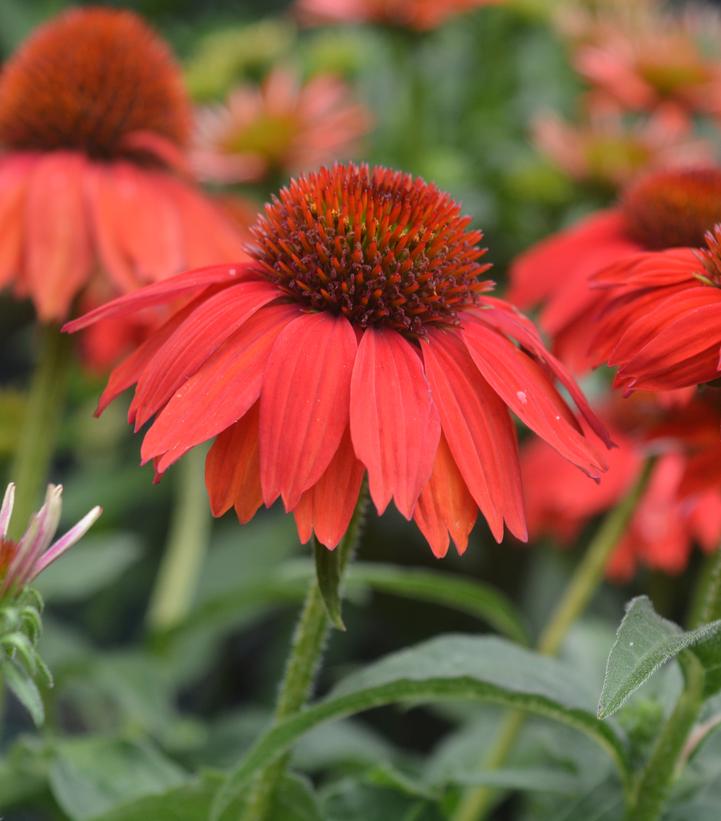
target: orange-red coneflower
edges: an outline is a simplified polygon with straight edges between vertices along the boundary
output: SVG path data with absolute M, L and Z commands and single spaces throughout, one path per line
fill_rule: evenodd
M 214 259 L 232 259 L 242 255 L 240 240 L 220 212 L 183 178 L 184 153 L 190 137 L 191 115 L 180 73 L 168 48 L 134 13 L 103 8 L 71 10 L 38 29 L 4 67 L 0 80 L 0 212 L 4 224 L 0 244 L 0 287 L 11 285 L 19 296 L 31 298 L 42 321 L 64 320 L 81 291 L 95 299 L 106 298 Z
M 629 320 L 644 322 L 657 295 L 640 287 L 634 289 L 634 279 L 628 278 L 629 290 L 639 299 L 625 312 L 616 311 L 606 319 L 603 337 L 599 335 L 596 321 L 613 294 L 594 285 L 594 276 L 611 265 L 617 273 L 606 278 L 620 287 L 628 272 L 634 278 L 653 263 L 636 266 L 644 252 L 703 246 L 705 233 L 721 220 L 721 169 L 715 165 L 651 171 L 633 183 L 623 192 L 618 206 L 594 214 L 575 225 L 539 243 L 518 257 L 512 266 L 509 299 L 523 307 L 541 304 L 540 324 L 553 340 L 553 351 L 570 367 L 580 373 L 606 360 Z M 666 255 L 657 255 L 651 259 L 690 259 L 697 274 L 703 267 L 692 251 L 669 250 Z M 701 286 L 687 265 L 678 282 L 679 289 L 685 290 L 687 285 Z M 706 288 L 703 295 L 712 300 L 717 292 Z M 664 284 L 672 284 L 668 275 Z M 657 284 L 647 279 L 646 285 Z
M 296 0 L 296 10 L 301 20 L 310 24 L 337 23 L 376 23 L 403 27 L 421 31 L 437 28 L 452 17 L 482 6 L 502 4 L 506 0 Z
M 261 179 L 273 173 L 286 175 L 311 170 L 322 164 L 351 156 L 358 141 L 370 128 L 370 114 L 363 106 L 353 100 L 348 86 L 341 80 L 331 75 L 317 75 L 303 84 L 287 69 L 275 68 L 259 88 L 250 84 L 238 87 L 231 92 L 226 103 L 205 108 L 198 113 L 193 163 L 199 176 L 215 182 L 234 183 Z
M 598 438 L 609 440 L 565 368 L 545 350 L 533 325 L 506 302 L 490 297 L 480 231 L 472 229 L 451 197 L 419 179 L 389 169 L 350 165 L 324 169 L 293 181 L 274 198 L 256 224 L 250 262 L 197 269 L 117 300 L 66 326 L 72 331 L 182 296 L 188 302 L 113 373 L 99 404 L 100 410 L 130 385 L 137 385 L 129 414 L 137 429 L 154 419 L 143 441 L 142 458 L 162 473 L 192 447 L 216 436 L 206 462 L 206 481 L 213 513 L 219 516 L 233 506 L 242 523 L 279 498 L 295 516 L 301 538 L 305 543 L 313 532 L 323 545 L 335 547 L 348 527 L 366 473 L 373 503 L 381 513 L 392 499 L 403 516 L 414 519 L 438 557 L 448 551 L 449 535 L 462 553 L 479 509 L 500 541 L 505 524 L 520 539 L 526 535 L 516 436 L 509 409 L 567 459 L 595 478 L 605 467 Z M 568 390 L 592 434 L 585 433 L 555 384 Z
M 532 539 L 544 534 L 554 535 L 563 546 L 570 543 L 591 518 L 612 508 L 621 501 L 638 478 L 649 452 L 658 456 L 650 478 L 628 527 L 609 562 L 607 573 L 614 579 L 627 581 L 639 563 L 675 575 L 686 568 L 694 543 L 707 553 L 718 548 L 721 534 L 721 441 L 718 436 L 721 419 L 716 398 L 698 398 L 683 408 L 664 409 L 652 394 L 636 394 L 633 401 L 614 399 L 601 412 L 618 447 L 608 453 L 608 470 L 599 486 L 582 476 L 541 440 L 529 441 L 521 450 L 521 462 L 527 503 L 529 532 Z

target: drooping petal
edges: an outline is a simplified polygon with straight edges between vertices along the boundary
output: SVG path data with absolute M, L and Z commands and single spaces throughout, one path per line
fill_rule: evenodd
M 199 304 L 198 297 L 174 314 L 159 327 L 153 330 L 143 343 L 111 372 L 106 386 L 98 401 L 95 415 L 99 416 L 113 400 L 128 388 L 137 382 L 145 369 L 152 361 L 156 353 Z M 119 321 L 116 316 L 105 322 Z
M 222 291 L 204 300 L 177 329 L 157 352 L 139 380 L 131 407 L 136 430 L 146 423 L 198 369 L 228 337 L 258 310 L 279 296 L 278 290 L 268 282 L 248 280 Z
M 430 477 L 440 434 L 439 418 L 419 356 L 411 345 L 398 332 L 384 329 L 367 329 L 362 336 L 352 377 L 350 422 L 352 439 L 356 454 L 368 470 L 370 494 L 379 513 L 383 512 L 392 497 L 402 515 L 410 520 L 421 489 Z
M 267 360 L 274 343 L 282 329 L 298 315 L 298 309 L 289 303 L 265 306 L 247 320 L 177 391 L 163 409 L 146 436 L 141 450 L 143 462 L 160 456 L 155 469 L 161 473 L 188 450 L 220 433 L 241 418 L 259 397 Z
M 522 540 L 527 538 L 516 434 L 506 405 L 482 377 L 457 333 L 450 331 L 432 331 L 422 348 L 427 374 L 440 415 L 443 432 L 455 463 L 470 493 L 486 519 L 495 539 L 501 542 L 504 518 L 512 533 Z
M 51 152 L 36 163 L 29 181 L 26 203 L 26 235 L 25 256 L 28 287 L 41 320 L 61 320 L 65 318 L 73 298 L 89 277 L 91 262 L 91 246 L 84 187 L 85 161 L 81 155 L 73 152 Z
M 36 159 L 24 156 L 7 157 L 0 162 L 0 224 L 2 228 L 0 235 L 0 287 L 3 287 L 13 279 L 20 277 L 22 264 L 22 250 L 25 243 L 26 219 L 26 210 L 25 203 L 28 184 L 32 174 L 32 167 Z
M 340 542 L 347 530 L 357 503 L 364 472 L 363 464 L 356 458 L 351 440 L 349 427 L 347 428 L 336 452 L 326 470 L 317 483 L 303 494 L 298 504 L 293 511 L 301 543 L 306 543 L 314 531 L 318 541 L 329 549 L 334 549 Z
M 205 480 L 213 516 L 221 516 L 233 506 L 242 525 L 251 520 L 262 503 L 262 493 L 261 489 L 258 432 L 259 426 L 259 405 L 257 401 L 244 416 L 220 434 L 210 449 L 206 458 Z
M 605 467 L 597 458 L 571 412 L 539 364 L 507 339 L 481 323 L 467 323 L 462 332 L 464 341 L 475 364 L 485 379 L 505 402 L 524 423 L 568 459 L 593 477 L 598 478 Z
M 356 335 L 350 323 L 343 317 L 322 312 L 300 315 L 283 330 L 274 344 L 267 366 L 261 393 L 260 445 L 261 453 L 261 474 L 265 504 L 270 505 L 280 494 L 287 510 L 294 508 L 302 493 L 318 481 L 335 453 L 348 423 L 351 377 L 357 349 Z
M 414 515 L 414 520 L 429 543 L 435 556 L 441 558 L 446 555 L 449 543 L 449 532 L 459 554 L 463 554 L 467 547 L 469 535 L 475 523 L 477 515 L 477 507 L 456 465 L 445 438 L 441 435 L 431 478 L 421 493 Z
M 64 325 L 64 332 L 73 333 L 110 316 L 131 314 L 143 309 L 158 305 L 169 303 L 178 298 L 191 295 L 193 291 L 201 291 L 213 285 L 233 285 L 243 280 L 255 277 L 254 269 L 247 263 L 239 263 L 235 265 L 217 265 L 191 270 L 117 298 Z

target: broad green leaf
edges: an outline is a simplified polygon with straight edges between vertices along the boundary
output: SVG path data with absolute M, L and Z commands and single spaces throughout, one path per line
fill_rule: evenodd
M 598 710 L 598 718 L 605 718 L 614 714 L 642 684 L 650 678 L 662 664 L 675 657 L 684 650 L 692 647 L 721 633 L 721 620 L 703 626 L 693 631 L 684 632 L 679 626 L 656 613 L 650 600 L 645 596 L 640 596 L 627 603 L 626 613 L 618 629 L 615 641 L 609 655 Z
M 45 715 L 43 700 L 36 684 L 31 678 L 11 660 L 2 665 L 2 674 L 7 685 L 30 714 L 36 726 L 40 726 L 44 723 Z
M 324 821 L 373 821 L 383 819 L 393 819 L 393 821 L 442 821 L 444 817 L 435 806 L 435 804 L 389 787 L 365 782 L 355 778 L 345 778 L 330 785 L 323 793 L 322 809 Z
M 333 550 L 328 549 L 313 538 L 313 544 L 317 584 L 329 619 L 332 625 L 342 632 L 346 629 L 342 618 L 341 595 L 341 561 L 340 548 Z
M 262 737 L 231 774 L 214 807 L 213 819 L 220 819 L 227 804 L 240 794 L 253 772 L 281 754 L 301 736 L 314 727 L 328 721 L 392 703 L 417 703 L 448 699 L 484 701 L 522 709 L 560 721 L 590 735 L 610 754 L 622 778 L 626 779 L 627 765 L 625 743 L 617 729 L 598 720 L 593 713 L 594 694 L 575 674 L 573 669 L 554 659 L 546 658 L 499 638 L 455 635 L 439 637 L 406 650 L 389 655 L 344 680 L 323 700 L 275 726 Z
M 322 814 L 311 785 L 308 780 L 297 774 L 287 773 L 284 777 L 274 797 L 268 816 L 268 821 L 324 821 Z
M 52 565 L 37 578 L 36 586 L 46 601 L 56 603 L 87 598 L 107 586 L 139 559 L 141 551 L 137 537 L 129 533 L 115 533 L 111 535 L 88 535 L 58 562 Z
M 49 773 L 51 791 L 63 811 L 74 821 L 84 821 L 106 813 L 118 806 L 144 796 L 163 793 L 184 783 L 185 772 L 149 744 L 110 738 L 86 737 L 64 741 L 55 745 Z

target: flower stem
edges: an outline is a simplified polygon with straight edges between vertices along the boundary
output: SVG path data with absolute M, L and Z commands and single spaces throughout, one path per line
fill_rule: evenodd
M 689 620 L 689 627 L 694 628 L 721 618 L 721 546 L 708 558 L 707 562 L 702 571 L 692 602 L 691 612 Z
M 30 385 L 24 421 L 11 469 L 10 478 L 16 485 L 14 513 L 10 528 L 10 538 L 18 538 L 23 533 L 31 515 L 38 505 L 42 487 L 47 479 L 65 399 L 72 341 L 53 324 L 40 327 L 40 349 Z
M 196 448 L 187 454 L 179 465 L 178 485 L 168 539 L 151 597 L 146 619 L 149 630 L 154 633 L 173 627 L 186 615 L 192 603 L 198 576 L 206 552 L 210 527 L 210 518 L 203 478 L 205 452 L 204 448 Z
M 321 662 L 329 631 L 330 623 L 317 580 L 313 578 L 307 593 L 303 608 L 295 629 L 283 679 L 280 687 L 273 718 L 273 724 L 277 723 L 300 710 L 308 700 Z M 283 774 L 287 764 L 288 756 L 282 756 L 255 775 L 244 806 L 243 821 L 264 821 L 270 809 L 275 789 Z M 348 529 L 339 546 L 339 569 L 342 581 L 346 569 L 355 551 L 360 535 L 367 502 L 367 491 L 363 488 Z
M 575 571 L 570 582 L 549 621 L 540 636 L 536 645 L 538 652 L 544 655 L 555 655 L 573 624 L 585 609 L 603 578 L 605 569 L 609 559 L 624 533 L 648 484 L 654 460 L 648 458 L 631 490 L 618 506 L 608 513 Z M 499 732 L 496 742 L 484 762 L 484 769 L 496 769 L 505 763 L 524 724 L 525 715 L 517 710 L 507 714 Z M 472 789 L 463 797 L 452 821 L 481 821 L 488 813 L 498 792 L 492 788 L 484 786 Z
M 685 687 L 671 715 L 661 731 L 655 743 L 653 751 L 640 775 L 634 795 L 634 800 L 627 816 L 628 821 L 657 821 L 660 817 L 673 779 L 683 758 L 684 747 L 703 703 L 705 674 L 702 664 L 691 652 L 686 651 L 678 657 L 684 673 Z

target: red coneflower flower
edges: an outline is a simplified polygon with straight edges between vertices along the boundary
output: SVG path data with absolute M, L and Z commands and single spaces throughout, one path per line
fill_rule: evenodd
M 218 210 L 178 175 L 190 132 L 190 111 L 177 67 L 167 47 L 132 12 L 95 8 L 70 11 L 39 29 L 4 67 L 0 79 L 0 212 L 4 223 L 0 248 L 0 287 L 11 285 L 19 296 L 30 296 L 42 321 L 61 320 L 67 316 L 74 298 L 102 273 L 104 280 L 99 290 L 116 294 L 213 259 L 233 259 L 243 252 L 235 232 Z
M 377 23 L 405 27 L 421 31 L 437 28 L 450 18 L 458 14 L 486 5 L 499 5 L 506 0 L 296 0 L 297 12 L 302 21 L 311 24 L 336 23 Z
M 541 242 L 517 258 L 511 268 L 509 299 L 523 307 L 544 303 L 539 322 L 553 340 L 553 350 L 568 366 L 580 373 L 605 360 L 629 316 L 617 312 L 607 318 L 603 336 L 594 321 L 609 299 L 607 291 L 591 287 L 594 275 L 614 264 L 617 272 L 614 282 L 619 284 L 634 267 L 643 252 L 702 245 L 705 232 L 721 219 L 721 168 L 711 166 L 650 172 L 626 189 L 617 207 L 594 214 L 572 227 Z M 652 292 L 637 290 L 636 317 L 641 322 L 648 313 L 648 306 L 655 298 Z M 700 263 L 689 250 L 681 252 L 682 259 L 695 258 L 695 271 L 701 271 Z M 670 251 L 652 258 L 675 259 L 680 252 Z M 612 316 L 619 320 L 614 328 Z
M 123 315 L 183 295 L 190 301 L 114 372 L 98 406 L 101 410 L 128 386 L 137 385 L 129 416 L 137 428 L 155 418 L 143 441 L 142 456 L 161 473 L 193 446 L 217 436 L 207 458 L 206 480 L 213 513 L 219 516 L 233 506 L 241 522 L 249 521 L 261 504 L 271 505 L 279 496 L 294 515 L 304 543 L 314 531 L 321 544 L 334 548 L 346 530 L 366 472 L 372 498 L 381 513 L 392 499 L 403 516 L 414 519 L 439 557 L 446 553 L 450 535 L 462 553 L 479 508 L 499 540 L 505 523 L 520 539 L 526 536 L 516 439 L 509 408 L 568 459 L 595 478 L 605 468 L 592 437 L 586 435 L 554 384 L 557 379 L 569 392 L 591 429 L 608 444 L 607 436 L 563 366 L 546 352 L 533 325 L 510 305 L 488 295 L 480 231 L 470 230 L 455 201 L 431 185 L 397 171 L 348 165 L 322 170 L 294 181 L 274 199 L 256 225 L 251 263 L 195 270 L 117 300 L 66 326 L 73 332 L 108 317 Z
M 199 176 L 216 182 L 233 183 L 261 179 L 271 173 L 295 173 L 315 168 L 323 163 L 346 157 L 353 152 L 359 139 L 370 128 L 370 115 L 364 107 L 352 100 L 349 87 L 341 80 L 329 75 L 317 75 L 302 85 L 290 71 L 278 68 L 271 72 L 261 87 L 248 85 L 235 88 L 224 105 L 208 107 L 199 112 L 193 162 Z
M 687 565 L 693 544 L 697 544 L 706 552 L 716 549 L 721 539 L 721 471 L 706 458 L 710 446 L 718 459 L 721 453 L 718 433 L 721 417 L 715 404 L 697 399 L 682 410 L 664 411 L 651 395 L 638 394 L 635 402 L 615 401 L 602 414 L 619 448 L 609 452 L 609 470 L 599 486 L 575 470 L 542 440 L 530 441 L 521 451 L 522 472 L 526 494 L 529 532 L 532 538 L 547 534 L 554 535 L 562 546 L 570 544 L 590 519 L 614 507 L 637 480 L 647 453 L 658 453 L 649 483 L 635 511 L 628 529 L 611 558 L 607 570 L 609 576 L 619 581 L 630 579 L 638 563 L 673 574 L 681 572 Z
M 673 109 L 660 109 L 645 120 L 628 122 L 618 109 L 590 105 L 582 123 L 570 123 L 551 113 L 539 115 L 532 124 L 535 144 L 559 168 L 575 180 L 615 190 L 627 184 L 638 175 L 651 169 L 678 165 L 707 164 L 713 161 L 713 151 L 710 145 L 690 133 L 688 120 Z

